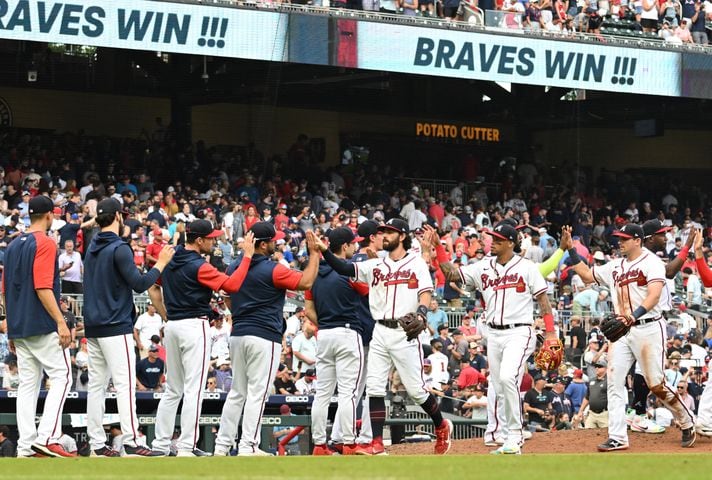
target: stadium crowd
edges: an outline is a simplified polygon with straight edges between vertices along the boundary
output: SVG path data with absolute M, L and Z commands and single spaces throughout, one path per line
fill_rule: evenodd
M 559 246 L 561 227 L 572 225 L 575 250 L 590 264 L 601 264 L 618 258 L 616 229 L 626 224 L 657 220 L 667 229 L 663 261 L 684 257 L 682 272 L 670 281 L 671 291 L 679 292 L 668 320 L 667 383 L 685 393 L 684 400 L 695 413 L 708 372 L 706 367 L 712 336 L 687 310 L 705 312 L 712 293 L 702 286 L 691 246 L 699 229 L 707 265 L 711 265 L 708 196 L 694 187 L 682 190 L 669 183 L 651 184 L 603 170 L 599 179 L 569 178 L 548 189 L 545 167 L 535 162 L 482 162 L 487 184 L 453 183 L 447 191 L 409 180 L 388 165 L 356 165 L 346 151 L 340 166 L 325 168 L 313 162 L 307 135 L 300 135 L 285 155 L 265 156 L 252 146 L 226 149 L 208 148 L 202 142 L 180 149 L 169 131 L 158 118 L 154 130 L 136 139 L 95 138 L 80 134 L 50 135 L 7 130 L 0 137 L 0 264 L 6 248 L 28 225 L 28 199 L 38 195 L 50 196 L 55 206 L 55 220 L 49 233 L 61 248 L 58 263 L 62 278 L 60 307 L 71 330 L 75 390 L 87 389 L 87 350 L 81 323 L 73 317 L 74 295 L 82 293 L 82 256 L 96 230 L 96 203 L 107 196 L 117 198 L 129 212 L 122 237 L 133 248 L 136 267 L 142 271 L 154 263 L 163 245 L 185 243 L 185 225 L 197 218 L 207 219 L 224 232 L 208 260 L 221 271 L 240 256 L 244 233 L 257 221 L 271 222 L 286 237 L 278 242 L 274 260 L 298 270 L 309 260 L 304 233 L 311 230 L 323 238 L 329 229 L 346 225 L 356 234 L 365 221 L 382 222 L 397 216 L 407 220 L 417 250 L 424 225 L 434 226 L 454 264 L 477 263 L 490 252 L 491 238 L 482 231 L 508 218 L 521 228 L 521 254 L 539 264 L 551 257 Z M 567 361 L 555 372 L 537 371 L 531 358 L 521 391 L 531 430 L 565 429 L 601 425 L 607 345 L 597 323 L 610 308 L 607 291 L 587 286 L 574 274 L 565 257 L 548 279 L 560 337 L 565 340 Z M 479 420 L 486 420 L 487 344 L 481 333 L 481 307 L 477 292 L 467 292 L 433 269 L 437 295 L 428 312 L 428 328 L 421 336 L 425 349 L 424 373 L 429 389 L 440 398 L 442 410 Z M 286 319 L 281 365 L 274 381 L 275 394 L 309 394 L 314 392 L 317 330 L 300 307 Z M 162 391 L 166 353 L 161 341 L 164 320 L 150 304 L 135 322 L 134 339 L 141 360 L 137 364 L 137 390 Z M 217 295 L 210 332 L 212 361 L 205 387 L 210 392 L 229 392 L 232 380 L 228 349 L 231 326 L 230 311 Z M 672 417 L 650 396 L 630 414 L 631 428 L 668 427 Z M 4 324 L 0 339 L 3 390 L 17 389 L 17 360 L 9 353 Z M 390 379 L 391 396 L 407 396 L 395 370 Z M 447 311 L 463 312 L 460 321 L 448 320 Z M 629 389 L 636 390 L 635 376 L 631 371 Z

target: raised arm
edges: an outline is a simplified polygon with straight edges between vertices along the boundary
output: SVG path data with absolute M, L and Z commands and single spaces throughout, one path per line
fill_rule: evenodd
M 707 264 L 705 260 L 704 253 L 702 248 L 703 238 L 702 231 L 698 230 L 695 236 L 695 241 L 694 245 L 696 264 L 701 281 L 705 287 L 712 287 L 712 272 Z
M 666 278 L 671 279 L 680 271 L 688 256 L 690 250 L 695 244 L 695 251 L 697 248 L 697 240 L 700 239 L 700 250 L 701 248 L 701 242 L 703 237 L 701 229 L 697 229 L 690 232 L 685 244 L 676 257 L 666 264 L 665 273 Z

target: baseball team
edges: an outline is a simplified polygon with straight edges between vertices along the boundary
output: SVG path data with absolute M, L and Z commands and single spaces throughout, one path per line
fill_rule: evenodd
M 439 268 L 447 279 L 481 292 L 489 363 L 488 425 L 484 440 L 495 455 L 521 454 L 526 436 L 519 390 L 528 360 L 537 348 L 534 308 L 535 301 L 546 328 L 535 362 L 544 370 L 557 369 L 564 352 L 557 335 L 544 277 L 556 268 L 565 253 L 581 280 L 610 288 L 617 323 L 625 333 L 609 346 L 607 382 L 610 419 L 607 440 L 597 447 L 600 452 L 628 449 L 625 377 L 635 361 L 650 390 L 673 413 L 682 430 L 681 447 L 693 447 L 697 434 L 712 436 L 712 384 L 704 390 L 697 426 L 676 392 L 665 385 L 663 367 L 666 333 L 663 312 L 670 309 L 670 296 L 665 281 L 683 262 L 666 265 L 653 253 L 666 230 L 659 224 L 624 225 L 617 233 L 623 258 L 590 269 L 572 247 L 570 228 L 563 228 L 560 249 L 541 265 L 517 255 L 520 235 L 514 222 L 503 221 L 487 232 L 492 238 L 491 255 L 477 263 L 459 267 L 452 264 L 435 230 L 426 226 L 424 236 L 414 246 L 407 222 L 396 217 L 381 224 L 368 219 L 355 231 L 347 227 L 334 228 L 322 239 L 309 230 L 305 235 L 310 259 L 303 272 L 292 270 L 272 260 L 277 241 L 285 235 L 268 222 L 256 222 L 245 235 L 244 252 L 223 274 L 204 259 L 221 233 L 206 219 L 187 224 L 185 246 L 162 248 L 154 266 L 143 275 L 134 266 L 132 249 L 120 238 L 125 212 L 117 200 L 110 198 L 98 203 L 96 220 L 101 232 L 92 238 L 84 263 L 84 314 L 88 351 L 87 430 L 91 457 L 226 456 L 236 447 L 239 456 L 270 456 L 259 448 L 262 414 L 279 364 L 284 330 L 283 310 L 286 290 L 305 291 L 307 317 L 318 329 L 316 372 L 319 380 L 312 407 L 313 455 L 386 455 L 383 439 L 389 372 L 395 367 L 411 399 L 431 417 L 435 430 L 434 454 L 448 453 L 454 424 L 440 412 L 438 401 L 426 386 L 420 333 L 427 327 L 426 313 L 434 292 L 431 271 Z M 72 380 L 69 353 L 70 334 L 59 307 L 59 275 L 56 244 L 45 234 L 53 221 L 53 202 L 39 195 L 29 201 L 31 227 L 7 248 L 2 283 L 11 348 L 17 354 L 20 380 L 17 399 L 18 457 L 71 457 L 59 442 L 64 401 Z M 160 312 L 165 312 L 166 388 L 158 406 L 155 438 L 150 448 L 139 442 L 135 399 L 134 292 L 149 291 Z M 234 378 L 224 406 L 213 453 L 200 451 L 198 423 L 209 366 L 210 301 L 215 291 L 227 295 L 233 321 L 229 350 Z M 108 445 L 103 425 L 106 386 L 110 378 L 115 386 L 123 447 L 119 452 Z M 46 372 L 50 385 L 39 425 L 35 421 L 40 382 Z M 712 286 L 712 275 L 702 257 L 701 236 L 694 243 L 701 277 L 706 286 Z M 336 390 L 338 403 L 329 445 L 327 438 L 327 420 L 330 401 Z M 181 403 L 179 437 L 171 450 L 177 411 Z

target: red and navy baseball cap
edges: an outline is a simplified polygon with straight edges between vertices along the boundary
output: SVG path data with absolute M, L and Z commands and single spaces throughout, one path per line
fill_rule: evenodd
M 664 226 L 660 220 L 656 219 L 652 219 L 645 222 L 642 226 L 643 231 L 646 238 L 656 234 L 665 233 L 673 228 L 670 226 Z
M 189 223 L 186 227 L 186 234 L 200 238 L 200 237 L 207 238 L 215 238 L 219 237 L 224 233 L 220 230 L 214 229 L 212 224 L 209 220 L 200 219 Z
M 518 233 L 516 229 L 511 225 L 507 223 L 501 222 L 492 230 L 487 230 L 484 232 L 494 237 L 501 238 L 499 239 L 515 242 L 518 240 Z
M 255 241 L 275 241 L 286 238 L 284 232 L 276 230 L 273 224 L 266 222 L 256 222 L 249 230 L 255 235 Z
M 378 229 L 379 231 L 388 230 L 395 231 L 400 233 L 409 234 L 409 229 L 408 225 L 406 221 L 400 218 L 392 218 L 384 224 L 379 226 Z
M 363 237 L 354 235 L 353 231 L 347 227 L 339 227 L 330 230 L 327 235 L 329 240 L 329 244 L 335 248 L 344 244 L 359 242 L 363 240 Z
M 52 212 L 54 208 L 54 205 L 52 201 L 49 197 L 42 195 L 38 195 L 29 200 L 28 206 L 28 210 L 29 214 L 42 214 Z
M 636 224 L 629 223 L 622 226 L 619 230 L 615 231 L 612 235 L 620 237 L 626 239 L 644 239 L 645 235 L 642 227 Z

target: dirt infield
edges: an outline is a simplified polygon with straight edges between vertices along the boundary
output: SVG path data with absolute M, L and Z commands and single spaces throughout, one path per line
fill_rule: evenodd
M 528 440 L 523 449 L 523 453 L 591 453 L 596 452 L 596 446 L 607 439 L 607 431 L 599 429 L 581 430 L 542 433 L 535 433 L 532 439 Z M 693 448 L 684 449 L 680 448 L 681 433 L 679 429 L 670 428 L 664 433 L 655 435 L 629 432 L 629 438 L 630 448 L 625 451 L 618 451 L 610 454 L 643 453 L 712 453 L 712 439 L 697 435 L 697 441 Z M 486 454 L 495 448 L 484 446 L 482 438 L 468 440 L 454 440 L 450 454 Z M 391 446 L 387 451 L 393 455 L 409 455 L 432 454 L 433 443 L 415 443 L 413 444 L 402 444 Z

